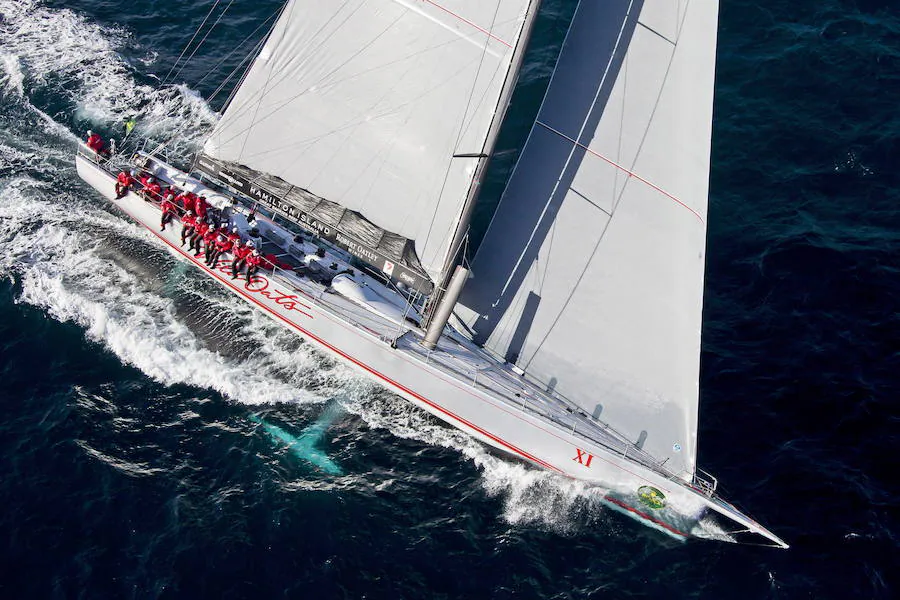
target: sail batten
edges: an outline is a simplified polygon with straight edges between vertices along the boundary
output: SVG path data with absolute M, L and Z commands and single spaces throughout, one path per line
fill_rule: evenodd
M 428 0 L 348 0 L 339 4 L 307 0 L 290 0 L 269 38 L 203 149 L 209 159 L 271 175 L 358 213 L 382 229 L 411 240 L 421 265 L 432 280 L 439 282 L 488 137 L 529 10 L 536 0 L 458 0 L 451 3 Z
M 699 380 L 699 363 L 717 11 L 717 0 L 591 2 L 582 0 L 577 8 L 538 116 L 471 267 L 473 274 L 455 311 L 475 340 L 637 443 L 689 481 L 695 470 Z

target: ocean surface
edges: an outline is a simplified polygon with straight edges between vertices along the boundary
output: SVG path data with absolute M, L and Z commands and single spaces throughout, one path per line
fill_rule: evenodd
M 139 116 L 135 137 L 176 138 L 175 156 L 189 156 L 212 125 L 236 78 L 229 78 L 264 32 L 280 0 L 235 1 L 190 60 L 173 65 L 210 8 L 213 0 L 0 0 L 0 517 L 0 595 L 5 598 L 668 598 L 897 598 L 900 525 L 897 392 L 900 379 L 900 4 L 874 0 L 729 0 L 721 2 L 702 363 L 699 463 L 719 478 L 721 491 L 793 545 L 788 551 L 711 542 L 677 542 L 605 508 L 590 489 L 494 456 L 464 436 L 369 383 L 178 263 L 146 233 L 114 212 L 74 174 L 75 141 L 89 128 L 114 136 L 128 113 Z M 486 193 L 498 195 L 540 99 L 574 4 L 571 0 L 546 0 Z M 283 443 L 286 435 L 320 449 L 331 461 L 316 466 Z

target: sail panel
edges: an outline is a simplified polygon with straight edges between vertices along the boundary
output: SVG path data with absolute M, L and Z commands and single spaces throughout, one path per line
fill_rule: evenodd
M 530 0 L 458 0 L 450 3 L 427 0 L 350 0 L 340 3 L 290 0 L 270 37 L 205 146 L 207 156 L 280 177 L 287 182 L 361 214 L 380 228 L 412 240 L 423 266 L 437 280 L 472 179 L 524 21 Z
M 472 266 L 472 273 L 456 311 L 479 342 L 642 446 L 687 480 L 695 469 L 700 342 L 717 10 L 717 0 L 638 0 L 612 3 L 580 2 L 537 120 Z

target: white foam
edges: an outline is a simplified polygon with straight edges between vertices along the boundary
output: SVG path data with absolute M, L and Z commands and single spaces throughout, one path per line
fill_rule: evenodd
M 11 93 L 20 97 L 24 95 L 24 75 L 21 69 L 18 57 L 12 54 L 0 54 L 0 67 L 2 67 L 2 73 L 0 73 L 0 86 L 6 94 Z
M 121 49 L 135 47 L 136 41 L 127 30 L 112 26 L 101 26 L 68 9 L 60 10 L 47 8 L 32 0 L 0 0 L 0 13 L 5 17 L 0 32 L 0 46 L 4 47 L 3 64 L 9 81 L 20 91 L 26 79 L 38 87 L 52 85 L 55 92 L 68 95 L 76 107 L 76 116 L 94 126 L 104 126 L 116 131 L 127 116 L 136 114 L 139 123 L 132 135 L 136 137 L 150 136 L 161 140 L 176 139 L 173 149 L 177 152 L 190 152 L 215 122 L 216 115 L 197 93 L 182 85 L 155 87 L 136 83 L 131 67 L 120 54 Z M 152 52 L 142 63 L 154 60 Z

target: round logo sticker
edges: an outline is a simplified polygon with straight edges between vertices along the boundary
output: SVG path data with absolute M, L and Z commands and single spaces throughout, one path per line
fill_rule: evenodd
M 642 503 L 653 509 L 660 509 L 666 506 L 666 499 L 664 494 L 657 488 L 650 486 L 642 486 L 637 490 L 638 496 Z

